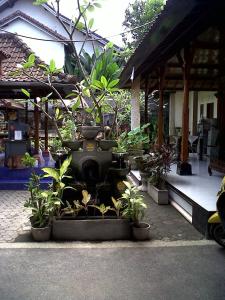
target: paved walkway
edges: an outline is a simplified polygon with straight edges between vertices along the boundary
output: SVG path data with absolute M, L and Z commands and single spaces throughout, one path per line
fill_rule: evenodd
M 29 223 L 28 215 L 23 206 L 26 198 L 29 197 L 29 193 L 26 191 L 0 191 L 0 242 L 13 242 L 23 230 L 24 226 Z
M 170 241 L 183 240 L 200 240 L 204 237 L 189 223 L 170 205 L 160 206 L 153 202 L 147 194 L 145 194 L 145 199 L 148 206 L 147 212 L 145 218 L 145 220 L 151 224 L 151 239 L 154 240 Z M 0 191 L 0 243 L 9 242 L 25 242 L 32 241 L 29 234 L 29 220 L 27 211 L 23 207 L 25 200 L 30 194 L 26 191 Z

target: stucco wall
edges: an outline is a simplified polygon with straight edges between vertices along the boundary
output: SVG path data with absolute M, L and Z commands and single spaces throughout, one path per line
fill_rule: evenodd
M 217 118 L 217 100 L 215 96 L 214 97 L 215 92 L 198 92 L 198 113 L 197 120 L 199 123 L 200 117 L 200 105 L 203 104 L 204 106 L 204 112 L 203 117 L 205 118 L 206 117 L 207 107 L 207 103 L 214 103 L 214 118 Z M 174 106 L 175 112 L 174 117 L 175 115 L 175 122 L 174 120 L 175 127 L 182 127 L 182 112 L 183 96 L 183 92 L 178 91 L 180 92 L 176 92 L 174 96 L 173 96 L 175 104 Z M 189 100 L 189 130 L 192 135 L 193 110 L 193 99 L 194 93 L 190 91 Z
M 43 7 L 39 6 L 34 6 L 31 0 L 18 0 L 12 8 L 8 8 L 0 13 L 0 17 L 1 19 L 9 15 L 18 10 L 21 11 L 52 29 L 67 38 L 67 34 L 60 24 L 52 14 Z M 56 61 L 58 67 L 62 67 L 64 62 L 64 48 L 63 43 L 59 42 L 58 43 L 34 41 L 34 40 L 22 38 L 33 51 L 41 58 L 42 58 L 47 64 L 52 57 Z M 22 20 L 17 19 L 10 24 L 5 29 L 11 32 L 15 32 L 19 34 L 35 37 L 49 39 L 55 39 L 50 35 L 43 31 L 38 29 L 31 24 Z M 73 38 L 75 40 L 83 41 L 85 38 L 84 34 L 78 31 L 75 31 Z M 91 42 L 87 42 L 84 47 L 85 51 L 91 54 L 93 53 L 93 47 Z M 83 44 L 80 42 L 75 44 L 78 52 Z M 95 46 L 99 48 L 101 46 L 98 42 L 94 42 Z
M 21 37 L 21 38 L 31 49 L 37 56 L 41 58 L 44 62 L 49 63 L 52 58 L 56 61 L 56 64 L 58 68 L 63 67 L 64 63 L 64 48 L 63 44 L 59 43 L 41 41 L 28 39 L 23 37 Z M 49 39 L 49 35 L 41 31 L 37 28 L 32 27 L 25 21 L 17 20 L 12 23 L 8 26 L 6 28 L 7 31 L 21 33 L 26 32 L 26 35 L 30 35 L 34 36 L 38 38 Z

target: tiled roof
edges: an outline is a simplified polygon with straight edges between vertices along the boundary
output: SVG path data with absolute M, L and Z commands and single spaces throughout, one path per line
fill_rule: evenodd
M 18 70 L 18 65 L 24 62 L 28 58 L 30 54 L 34 53 L 25 43 L 14 34 L 10 33 L 0 34 L 0 48 L 2 52 L 6 58 L 2 60 L 1 65 L 2 65 L 0 77 L 0 82 L 36 82 L 37 80 L 31 78 L 23 74 L 20 74 L 16 76 L 12 76 L 12 73 Z M 55 77 L 54 78 L 54 82 L 63 83 L 74 83 L 74 76 L 62 73 Z M 36 67 L 34 67 L 29 70 L 29 73 L 34 77 L 44 81 L 47 79 L 43 71 Z M 36 64 L 43 64 L 45 63 L 39 59 L 41 58 L 36 57 Z
M 2 27 L 13 20 L 19 18 L 23 19 L 33 24 L 41 29 L 46 32 L 53 36 L 57 39 L 61 40 L 65 40 L 69 39 L 61 35 L 57 32 L 51 29 L 42 23 L 31 17 L 19 10 L 15 11 L 15 12 L 0 20 L 0 27 Z
M 5 34 L 0 34 L 0 49 L 9 57 L 7 58 L 2 60 L 1 64 L 2 66 L 2 74 L 0 74 L 0 81 L 11 81 L 9 82 L 16 81 L 34 81 L 36 80 L 32 80 L 26 76 L 21 74 L 18 76 L 12 77 L 12 73 L 19 69 L 17 65 L 23 63 L 28 57 L 31 53 L 33 53 L 31 49 L 21 40 L 13 34 L 7 33 L 3 33 Z M 32 72 L 34 76 L 38 77 L 39 79 L 43 79 L 44 75 L 42 71 L 37 68 L 32 68 Z M 37 58 L 37 63 L 41 63 L 41 59 Z

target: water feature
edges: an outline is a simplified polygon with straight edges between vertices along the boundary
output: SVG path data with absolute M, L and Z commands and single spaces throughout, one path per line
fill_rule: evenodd
M 116 153 L 112 154 L 112 148 L 118 146 L 115 140 L 106 140 L 103 138 L 104 134 L 103 129 L 99 126 L 80 126 L 78 129 L 79 137 L 74 141 L 68 141 L 63 144 L 70 149 L 70 155 L 72 155 L 71 172 L 72 179 L 68 181 L 68 184 L 72 185 L 77 191 L 69 190 L 65 191 L 65 197 L 66 201 L 75 199 L 80 200 L 82 197 L 81 192 L 84 188 L 92 195 L 93 203 L 97 204 L 102 203 L 106 205 L 112 205 L 111 196 L 118 197 L 120 196 L 120 182 L 125 179 L 129 171 L 127 165 L 126 156 L 124 160 L 124 155 Z

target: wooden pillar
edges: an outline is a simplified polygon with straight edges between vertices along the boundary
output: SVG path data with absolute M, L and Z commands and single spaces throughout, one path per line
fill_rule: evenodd
M 163 112 L 164 94 L 164 88 L 165 70 L 165 66 L 161 67 L 160 66 L 159 79 L 159 100 L 158 117 L 158 141 L 157 143 L 159 147 L 161 147 L 163 143 L 163 136 L 164 132 L 163 125 L 164 127 L 163 120 Z
M 25 108 L 25 122 L 27 125 L 28 121 L 28 101 L 26 101 Z
M 170 93 L 169 106 L 169 135 L 175 135 L 175 93 L 173 92 Z
M 148 114 L 148 99 L 149 93 L 148 82 L 148 78 L 146 78 L 145 81 L 145 106 L 144 117 L 144 121 L 146 125 L 149 121 Z
M 195 91 L 193 95 L 193 115 L 192 130 L 192 135 L 197 135 L 197 131 L 198 115 L 198 92 Z
M 39 151 L 39 110 L 37 106 L 35 104 L 34 106 L 34 144 L 35 152 L 38 153 Z M 34 102 L 37 103 L 37 101 L 35 98 Z
M 184 58 L 183 56 L 184 61 L 183 68 L 184 88 L 183 110 L 182 115 L 182 133 L 181 152 L 181 162 L 187 162 L 188 160 L 189 153 L 188 148 L 189 126 L 189 85 L 190 69 L 192 60 L 191 57 L 190 49 L 191 48 L 188 47 L 184 48 Z
M 137 127 L 140 127 L 140 77 L 138 77 L 133 80 L 131 90 L 131 130 Z
M 188 163 L 189 151 L 188 143 L 189 133 L 189 101 L 190 79 L 190 72 L 191 66 L 193 59 L 194 52 L 187 46 L 188 47 L 184 48 L 184 52 L 183 59 L 180 55 L 179 57 L 183 64 L 182 68 L 183 72 L 184 90 L 183 106 L 182 117 L 182 129 L 181 150 L 180 161 L 177 166 L 177 173 L 180 175 L 192 175 L 192 169 L 191 164 Z
M 45 114 L 45 151 L 48 151 L 48 126 L 49 122 L 47 121 L 49 121 L 47 116 Z M 45 104 L 45 112 L 48 113 L 48 101 L 46 101 Z

